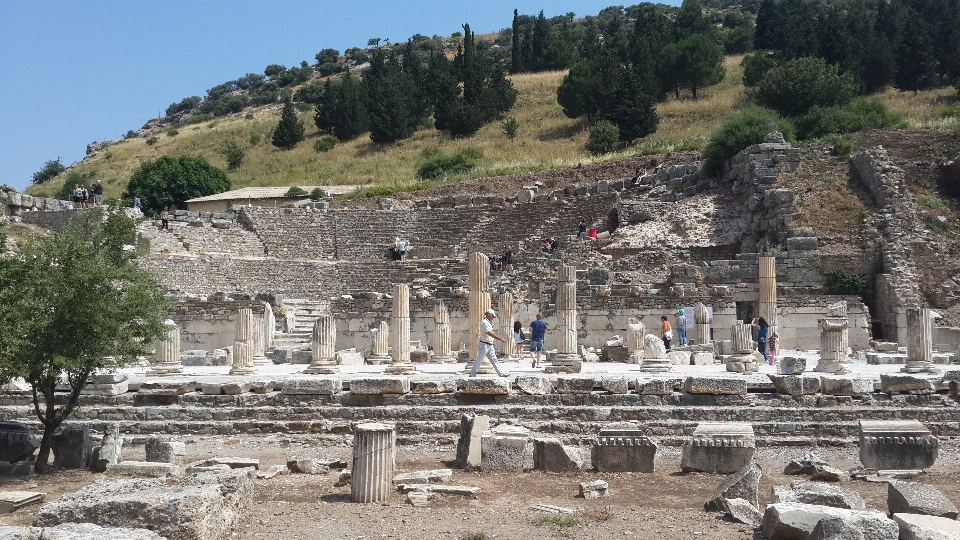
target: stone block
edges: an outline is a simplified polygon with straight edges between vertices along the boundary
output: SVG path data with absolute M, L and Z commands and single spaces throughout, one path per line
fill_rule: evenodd
M 896 342 L 886 342 L 878 341 L 873 344 L 875 350 L 879 352 L 884 352 L 897 353 L 899 349 L 899 344 Z
M 254 458 L 232 457 L 215 457 L 207 460 L 208 463 L 212 465 L 226 465 L 233 469 L 252 468 L 259 471 L 260 465 L 260 460 Z
M 777 368 L 778 373 L 784 375 L 800 375 L 805 371 L 807 366 L 806 359 L 797 357 L 785 357 L 778 359 Z
M 579 496 L 588 499 L 594 499 L 607 496 L 608 486 L 608 482 L 601 480 L 592 480 L 594 481 L 583 482 L 579 483 Z
M 449 484 L 452 479 L 452 469 L 438 469 L 434 470 L 417 471 L 396 475 L 393 479 L 394 485 L 405 484 Z
M 23 461 L 12 463 L 4 461 L 0 461 L 0 477 L 31 476 L 34 472 L 34 468 L 35 462 L 31 461 Z
M 424 364 L 429 363 L 430 359 L 430 351 L 423 349 L 416 349 L 411 351 L 410 352 L 410 362 L 417 364 Z
M 602 427 L 592 447 L 591 454 L 592 465 L 600 472 L 636 472 L 653 473 L 655 466 L 655 458 L 658 447 L 656 443 L 640 431 L 636 424 L 628 422 L 606 424 Z
M 845 522 L 842 518 L 830 517 L 821 519 L 806 538 L 806 540 L 865 540 L 864 534 L 852 525 Z
M 551 394 L 553 390 L 553 383 L 549 377 L 541 376 L 517 376 L 514 382 L 515 386 L 522 392 L 529 395 L 544 395 Z
M 674 388 L 677 381 L 674 379 L 660 379 L 644 380 L 638 379 L 636 383 L 637 392 L 643 395 L 670 395 L 674 393 Z
M 292 378 L 284 379 L 282 385 L 282 394 L 287 395 L 333 395 L 341 392 L 342 388 L 342 384 L 340 378 L 328 377 L 305 377 L 301 378 Z
M 931 516 L 901 513 L 892 515 L 893 520 L 898 524 L 900 533 L 900 540 L 955 540 L 960 538 L 960 522 L 946 518 Z
M 52 527 L 6 527 L 0 526 L 0 539 L 5 540 L 162 540 L 166 538 L 150 530 L 142 528 L 114 527 L 104 527 L 91 523 L 65 523 Z
M 526 453 L 526 449 L 530 431 L 520 426 L 501 425 L 482 434 L 481 439 L 481 469 L 486 472 L 522 472 Z
M 113 465 L 108 465 L 105 473 L 109 476 L 132 476 L 146 478 L 155 478 L 163 476 L 174 476 L 178 470 L 172 463 L 141 462 L 139 461 L 123 461 Z
M 272 465 L 266 469 L 257 472 L 256 478 L 261 479 L 270 479 L 278 475 L 284 474 L 289 472 L 287 468 L 282 465 Z
M 312 361 L 312 351 L 308 350 L 293 350 L 290 361 L 291 364 L 310 364 Z
M 145 460 L 149 462 L 162 463 L 168 463 L 180 467 L 183 463 L 184 457 L 186 454 L 185 444 L 183 442 L 166 440 L 155 437 L 151 437 L 145 443 Z
M 14 421 L 0 421 L 0 462 L 15 462 L 27 459 L 34 454 L 36 450 L 40 445 L 40 440 L 32 434 L 29 427 L 25 424 Z
M 480 467 L 481 461 L 481 435 L 489 429 L 489 417 L 484 415 L 463 414 L 461 420 L 460 435 L 458 441 L 456 457 L 456 465 L 467 470 L 472 470 Z
M 494 378 L 486 377 L 468 377 L 459 379 L 457 382 L 458 391 L 463 394 L 474 395 L 509 395 L 511 386 L 509 379 L 505 377 L 498 377 Z
M 600 381 L 603 388 L 612 394 L 616 394 L 620 395 L 629 393 L 629 380 L 624 376 L 603 376 Z
M 827 506 L 853 510 L 866 510 L 866 503 L 860 494 L 853 490 L 822 482 L 808 481 L 794 481 L 788 486 L 772 486 L 772 503 L 784 503 L 788 502 Z
M 755 450 L 755 439 L 752 425 L 737 423 L 703 422 L 698 425 L 691 437 L 685 440 L 682 448 L 681 469 L 685 472 L 697 471 L 724 474 L 735 473 L 751 463 Z
M 556 384 L 556 390 L 558 394 L 588 394 L 592 393 L 593 389 L 597 384 L 598 381 L 592 377 L 558 377 Z
M 417 381 L 411 391 L 417 394 L 431 394 L 452 393 L 456 391 L 456 382 L 449 379 L 440 379 L 442 380 L 426 381 Z
M 862 396 L 871 394 L 873 392 L 874 384 L 872 379 L 865 377 L 830 376 L 824 375 L 821 378 L 821 393 L 828 395 L 843 396 Z
M 704 510 L 709 511 L 723 511 L 723 500 L 738 499 L 746 500 L 756 509 L 759 505 L 758 500 L 759 484 L 762 473 L 759 467 L 751 463 L 742 469 L 728 476 L 722 481 L 709 500 L 704 503 Z
M 786 246 L 788 251 L 815 251 L 818 247 L 818 243 L 816 237 L 792 237 L 786 239 Z
M 107 426 L 100 447 L 94 450 L 91 462 L 92 468 L 98 472 L 104 472 L 108 465 L 112 465 L 121 461 L 121 451 L 123 441 L 119 433 L 119 427 L 115 423 Z
M 939 442 L 923 424 L 915 420 L 898 420 L 882 421 L 860 420 L 860 441 L 859 445 L 861 462 L 865 467 L 881 470 L 927 469 L 933 466 L 938 456 Z
M 707 352 L 693 352 L 691 359 L 691 365 L 713 365 L 715 362 L 715 358 L 713 353 Z
M 889 394 L 908 392 L 931 393 L 935 391 L 934 382 L 930 379 L 914 375 L 903 373 L 895 373 L 893 374 L 881 374 L 881 392 Z
M 574 472 L 583 470 L 585 466 L 585 458 L 583 450 L 578 446 L 568 446 L 562 445 L 560 440 L 552 437 L 538 437 L 533 439 L 534 449 L 534 469 L 542 470 L 550 472 Z
M 223 393 L 227 395 L 238 395 L 246 393 L 250 391 L 252 386 L 250 382 L 232 382 L 226 383 L 222 386 Z
M 782 375 L 768 374 L 769 379 L 771 380 L 777 393 L 796 396 L 797 395 L 809 395 L 819 393 L 821 384 L 819 376 L 792 375 Z
M 400 484 L 397 489 L 402 493 L 421 492 L 460 496 L 474 498 L 480 492 L 480 487 L 443 484 Z
M 92 441 L 89 428 L 69 427 L 64 429 L 58 434 L 54 435 L 51 441 L 51 448 L 54 454 L 54 467 L 58 467 L 70 469 L 84 469 L 89 466 L 92 454 Z
M 45 498 L 45 494 L 40 492 L 20 491 L 2 491 L 0 494 L 0 514 L 10 513 L 24 507 L 36 504 L 40 504 Z
M 271 380 L 263 380 L 259 381 L 252 381 L 250 384 L 250 391 L 256 394 L 264 394 L 269 393 L 274 391 L 275 382 Z
M 205 395 L 223 395 L 223 385 L 220 383 L 210 383 L 202 383 L 200 387 L 201 387 L 201 392 Z
M 138 392 L 143 395 L 158 396 L 177 396 L 196 391 L 198 384 L 194 381 L 181 381 L 161 380 L 159 381 L 148 381 L 141 383 Z
M 888 514 L 902 513 L 927 515 L 956 520 L 958 516 L 957 507 L 937 489 L 926 484 L 893 480 L 888 483 L 887 500 Z
M 670 363 L 674 365 L 691 365 L 691 353 L 687 351 L 670 351 L 666 353 L 666 358 L 670 360 Z
M 160 535 L 171 539 L 190 540 L 208 540 L 229 538 L 232 531 L 240 530 L 240 523 L 246 510 L 253 501 L 253 484 L 250 472 L 226 471 L 221 473 L 204 473 L 187 477 L 180 482 L 170 483 L 166 478 L 117 480 L 97 482 L 82 488 L 76 492 L 63 495 L 58 501 L 44 505 L 34 518 L 34 527 L 51 527 L 70 521 L 99 523 L 119 527 L 142 528 L 149 527 Z M 116 538 L 108 535 L 101 538 Z
M 327 474 L 329 471 L 329 467 L 321 463 L 317 459 L 311 458 L 296 457 L 287 461 L 287 468 L 291 473 L 310 474 Z
M 739 378 L 711 377 L 699 376 L 690 376 L 685 379 L 684 384 L 684 390 L 689 393 L 698 394 L 731 395 L 747 395 L 747 379 Z
M 767 505 L 761 525 L 763 536 L 770 540 L 806 540 L 822 519 L 838 518 L 853 529 L 864 531 L 866 540 L 898 540 L 899 529 L 896 523 L 880 512 L 870 510 L 860 511 L 797 503 L 777 503 Z
M 761 526 L 763 514 L 756 506 L 747 500 L 740 498 L 732 499 L 721 499 L 719 510 L 727 514 L 736 521 L 746 524 L 753 528 L 757 528 Z
M 405 394 L 410 392 L 410 379 L 407 377 L 397 377 L 382 376 L 378 377 L 358 377 L 350 381 L 350 393 L 353 395 L 374 395 L 397 394 Z

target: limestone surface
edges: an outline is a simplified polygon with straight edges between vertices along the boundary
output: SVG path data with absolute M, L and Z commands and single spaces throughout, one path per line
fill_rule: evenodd
M 792 375 L 785 375 L 767 374 L 778 394 L 794 395 L 811 395 L 819 392 L 821 386 L 820 377 L 816 376 Z
M 462 378 L 457 380 L 458 391 L 463 394 L 482 395 L 508 395 L 510 392 L 510 381 L 504 377 L 488 378 L 490 377 L 474 377 L 470 378 Z
M 859 511 L 799 503 L 776 503 L 767 505 L 762 522 L 763 536 L 770 540 L 806 540 L 821 519 L 839 518 L 847 525 L 862 532 L 865 540 L 898 540 L 899 528 L 896 523 L 881 512 L 873 511 Z
M 960 522 L 955 520 L 941 517 L 902 513 L 897 513 L 892 516 L 894 521 L 900 526 L 900 540 L 955 540 L 960 537 Z
M 804 481 L 796 481 L 787 486 L 772 486 L 772 499 L 773 503 L 794 502 L 855 510 L 866 510 L 866 504 L 859 492 L 822 482 Z
M 655 458 L 658 447 L 656 443 L 649 439 L 635 424 L 629 422 L 609 423 L 602 427 L 594 444 L 591 451 L 591 460 L 594 467 L 600 472 L 637 472 L 652 473 L 655 469 Z
M 342 388 L 341 380 L 339 378 L 327 377 L 311 377 L 307 378 L 288 378 L 283 381 L 282 390 L 282 394 L 287 395 L 333 395 L 341 392 Z
M 572 446 L 562 445 L 560 440 L 552 437 L 538 437 L 533 439 L 534 445 L 534 468 L 551 472 L 576 472 L 584 469 L 586 461 L 583 450 L 578 446 Z
M 684 441 L 681 457 L 681 469 L 686 472 L 694 471 L 727 474 L 735 473 L 748 465 L 752 460 L 755 450 L 755 439 L 752 425 L 737 423 L 703 422 L 698 425 L 692 436 Z
M 513 384 L 522 392 L 529 395 L 546 395 L 552 393 L 553 388 L 553 384 L 549 377 L 535 376 L 518 376 Z
M 481 435 L 489 429 L 490 421 L 488 416 L 484 415 L 463 414 L 461 420 L 460 435 L 458 441 L 456 459 L 457 466 L 465 469 L 470 470 L 480 467 L 481 463 Z
M 778 373 L 784 375 L 801 375 L 807 368 L 806 359 L 798 357 L 788 357 L 790 356 L 778 359 L 777 368 Z
M 758 500 L 759 484 L 762 473 L 761 469 L 754 463 L 750 463 L 749 465 L 725 478 L 714 492 L 713 496 L 704 504 L 704 510 L 709 511 L 723 511 L 723 499 L 741 499 L 746 501 L 756 509 L 759 505 Z
M 529 430 L 520 426 L 502 425 L 484 433 L 481 437 L 481 469 L 486 472 L 494 471 L 505 472 L 522 472 L 527 443 L 529 438 Z
M 603 497 L 607 495 L 608 486 L 608 482 L 601 480 L 592 480 L 594 481 L 583 482 L 579 483 L 579 496 L 588 499 L 594 499 Z
M 437 469 L 435 470 L 427 470 L 404 473 L 394 476 L 392 480 L 394 484 L 449 484 L 452 479 L 452 469 Z
M 690 376 L 685 379 L 684 384 L 684 390 L 689 393 L 698 394 L 731 395 L 747 395 L 747 384 L 746 379 L 740 378 L 707 377 L 703 376 Z
M 755 528 L 759 527 L 762 523 L 763 513 L 753 504 L 747 500 L 740 498 L 722 499 L 719 502 L 720 506 L 718 510 L 727 514 L 735 520 Z
M 888 483 L 887 501 L 888 513 L 892 514 L 899 513 L 929 515 L 956 520 L 958 516 L 957 508 L 946 496 L 934 487 L 922 483 L 898 481 L 894 480 Z
M 107 467 L 106 472 L 107 476 L 133 476 L 147 478 L 155 478 L 167 476 L 172 476 L 176 474 L 176 468 L 173 464 L 167 463 L 141 462 L 139 461 L 124 461 Z
M 8 527 L 0 526 L 0 540 L 138 540 L 166 540 L 166 538 L 150 530 L 137 528 L 103 527 L 89 523 L 66 523 L 52 527 Z
M 814 528 L 812 532 L 807 536 L 807 540 L 864 540 L 863 533 L 840 518 L 833 517 L 829 518 L 821 519 Z
M 560 394 L 590 394 L 593 390 L 594 386 L 596 386 L 598 381 L 593 377 L 558 377 L 556 391 Z
M 358 395 L 404 394 L 410 392 L 410 379 L 406 377 L 361 377 L 350 380 L 350 393 Z

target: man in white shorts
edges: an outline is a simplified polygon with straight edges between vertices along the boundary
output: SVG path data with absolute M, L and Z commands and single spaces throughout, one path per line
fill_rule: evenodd
M 508 372 L 502 370 L 497 359 L 493 344 L 493 339 L 506 344 L 506 339 L 497 335 L 493 330 L 492 321 L 496 316 L 494 309 L 487 309 L 478 329 L 478 355 L 471 370 L 470 377 L 475 377 L 478 369 L 484 357 L 488 358 L 500 377 L 505 377 L 510 376 Z

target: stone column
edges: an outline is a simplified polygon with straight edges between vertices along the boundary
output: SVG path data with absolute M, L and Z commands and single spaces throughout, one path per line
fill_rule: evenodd
M 430 360 L 431 363 L 453 363 L 455 359 L 452 354 L 451 335 L 451 330 L 449 320 L 449 313 L 443 299 L 436 300 L 434 315 L 435 315 L 436 329 L 434 337 L 434 350 Z
M 848 323 L 846 305 L 845 300 L 827 307 L 827 317 L 818 320 L 818 325 L 821 331 L 821 340 L 820 359 L 813 371 L 837 374 L 847 373 L 850 371 L 847 365 L 848 359 Z
M 352 475 L 351 480 L 351 495 L 354 502 L 365 503 L 387 501 L 394 491 L 392 483 L 394 472 L 396 449 L 396 434 L 393 426 L 380 423 L 366 423 L 355 426 L 355 437 L 353 443 Z
M 265 355 L 265 343 L 266 339 L 265 324 L 265 316 L 254 314 L 253 317 L 252 327 L 253 363 L 256 366 L 268 364 L 268 360 Z
M 640 364 L 643 357 L 643 337 L 645 334 L 645 326 L 641 321 L 635 318 L 628 318 L 626 341 L 628 350 L 632 363 Z
M 307 374 L 335 374 L 340 372 L 335 360 L 335 348 L 336 326 L 334 318 L 330 315 L 321 315 L 315 322 L 313 329 L 311 345 L 312 353 L 312 360 L 310 366 L 303 371 Z
M 468 321 L 469 349 L 469 359 L 465 367 L 465 373 L 470 373 L 474 361 L 478 353 L 478 344 L 479 340 L 478 333 L 480 322 L 486 312 L 491 306 L 491 299 L 488 291 L 489 273 L 489 258 L 483 253 L 475 252 L 470 254 L 469 263 L 469 282 L 468 303 L 469 317 Z M 495 373 L 493 366 L 485 357 L 478 369 L 478 374 L 490 374 Z
M 376 328 L 371 329 L 372 343 L 371 357 L 366 360 L 366 363 L 377 365 L 390 363 L 392 359 L 389 355 L 389 324 L 385 321 L 381 321 Z
M 264 302 L 264 346 L 265 350 L 269 350 L 273 346 L 276 330 L 276 319 L 272 307 L 269 303 Z
M 558 275 L 557 299 L 556 303 L 558 320 L 556 336 L 558 341 L 558 352 L 551 364 L 544 369 L 546 373 L 579 373 L 581 369 L 581 360 L 577 348 L 576 272 L 576 268 L 572 266 L 561 265 Z
M 155 361 L 146 373 L 147 376 L 159 376 L 182 373 L 183 367 L 180 361 L 180 329 L 172 320 L 168 319 L 163 322 L 166 331 L 162 338 L 156 342 L 155 355 Z
M 757 359 L 754 353 L 751 325 L 738 323 L 731 326 L 731 345 L 732 353 L 726 361 L 726 370 L 730 372 L 747 373 L 752 373 L 756 372 L 758 368 Z
M 767 256 L 769 257 L 759 257 L 759 316 L 764 318 L 769 326 L 773 326 L 777 325 L 777 304 L 776 281 L 776 258 Z
M 925 308 L 911 308 L 906 308 L 907 342 L 907 363 L 900 371 L 908 373 L 938 373 L 939 371 L 932 362 L 933 347 L 932 328 L 933 330 L 931 311 Z
M 513 338 L 513 297 L 512 293 L 502 293 L 498 295 L 498 316 L 499 326 L 498 333 L 508 340 L 504 343 L 496 342 L 500 353 L 503 358 L 507 358 L 514 352 L 515 346 Z
M 409 305 L 409 286 L 405 284 L 396 284 L 394 288 L 393 307 L 393 335 L 392 343 L 394 351 L 393 362 L 385 369 L 385 373 L 396 374 L 411 374 L 417 372 L 410 361 L 410 328 Z
M 709 311 L 704 304 L 698 302 L 695 307 L 694 312 L 694 320 L 695 324 L 694 331 L 694 341 L 696 345 L 701 345 L 710 343 Z
M 243 308 L 238 311 L 236 326 L 235 341 L 233 349 L 233 365 L 229 373 L 232 375 L 247 375 L 256 373 L 253 363 L 254 346 L 253 345 L 253 316 L 251 308 Z

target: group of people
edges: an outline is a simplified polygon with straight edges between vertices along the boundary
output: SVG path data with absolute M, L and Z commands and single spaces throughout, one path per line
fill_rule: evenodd
M 513 255 L 512 246 L 508 245 L 504 247 L 502 252 L 498 254 L 494 254 L 490 256 L 490 266 L 491 270 L 500 270 L 513 271 L 513 263 L 512 259 Z
M 548 254 L 556 252 L 558 249 L 558 243 L 555 237 L 551 237 L 548 239 L 544 239 L 541 243 L 541 245 L 538 252 Z
M 89 190 L 84 186 L 80 184 L 75 184 L 72 193 L 74 208 L 88 208 L 91 204 L 91 198 L 93 205 L 98 206 L 102 205 L 103 188 L 101 180 L 98 180 Z
M 762 317 L 752 318 L 751 326 L 757 331 L 757 349 L 771 366 L 776 364 L 776 352 L 779 346 L 779 335 L 774 329 L 771 333 L 769 323 Z M 679 308 L 675 315 L 677 346 L 687 346 L 686 332 L 687 319 L 682 308 Z M 674 333 L 667 316 L 661 316 L 661 337 L 667 350 L 671 350 Z
M 391 256 L 392 261 L 405 261 L 406 255 L 409 248 L 409 243 L 397 236 L 390 248 Z
M 598 234 L 597 229 L 595 225 L 589 225 L 582 219 L 578 227 L 578 238 L 580 241 L 584 241 L 588 239 L 593 240 L 598 240 Z
M 493 309 L 488 309 L 480 323 L 478 330 L 478 353 L 471 370 L 470 377 L 475 377 L 478 369 L 484 358 L 488 358 L 499 376 L 504 378 L 510 374 L 503 370 L 498 361 L 494 347 L 493 341 L 499 341 L 507 344 L 507 338 L 497 335 L 493 328 L 492 322 L 497 316 Z M 530 351 L 533 369 L 541 367 L 541 358 L 544 348 L 544 343 L 547 325 L 543 320 L 543 313 L 537 313 L 536 319 L 529 324 L 530 336 Z M 523 355 L 523 344 L 526 338 L 523 331 L 523 324 L 519 321 L 515 321 L 513 328 L 514 352 L 521 360 Z

